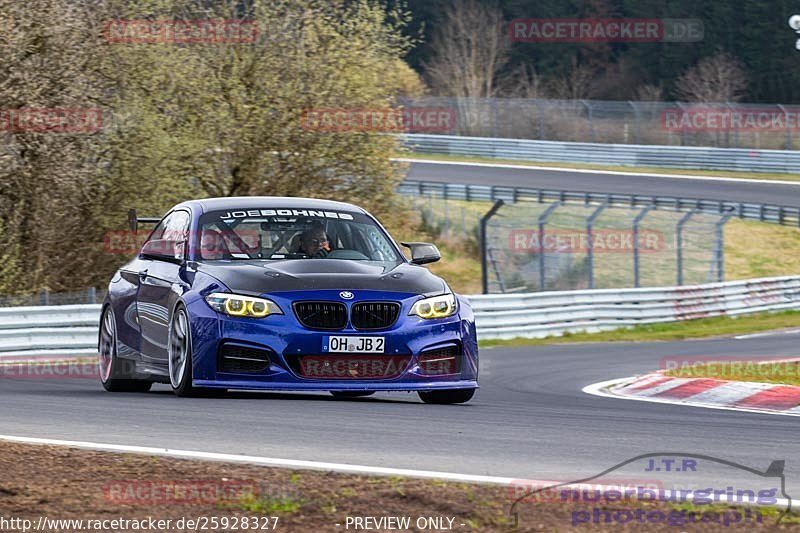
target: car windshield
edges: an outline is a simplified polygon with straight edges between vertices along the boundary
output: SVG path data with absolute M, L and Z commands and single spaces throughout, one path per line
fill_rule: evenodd
M 253 207 L 249 209 L 213 211 L 201 216 L 197 247 L 202 260 L 240 260 L 259 259 L 276 260 L 299 259 L 333 259 L 398 263 L 403 261 L 394 244 L 383 230 L 367 215 L 353 212 L 327 211 L 312 209 L 282 209 Z

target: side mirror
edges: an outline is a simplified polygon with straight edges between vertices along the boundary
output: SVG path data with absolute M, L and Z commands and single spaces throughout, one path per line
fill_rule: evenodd
M 415 242 L 407 243 L 403 242 L 402 245 L 410 249 L 412 257 L 411 262 L 418 265 L 426 264 L 435 262 L 441 260 L 441 255 L 437 247 L 433 244 L 429 243 Z
M 185 242 L 166 239 L 154 239 L 145 243 L 141 251 L 140 255 L 146 258 L 165 261 L 179 264 L 183 262 L 184 254 Z

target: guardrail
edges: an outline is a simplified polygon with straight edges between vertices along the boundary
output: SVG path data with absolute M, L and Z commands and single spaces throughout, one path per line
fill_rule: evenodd
M 32 359 L 44 357 L 69 357 L 96 354 L 100 308 L 99 304 L 83 305 L 29 306 L 0 308 L 0 358 L 11 358 Z
M 722 215 L 728 214 L 739 218 L 795 226 L 800 226 L 800 208 L 785 206 L 729 201 L 654 196 L 583 192 L 563 190 L 551 190 L 522 187 L 490 185 L 473 185 L 411 180 L 405 180 L 399 184 L 397 191 L 402 194 L 414 196 L 429 196 L 437 198 L 472 201 L 495 201 L 516 202 L 522 200 L 542 202 L 576 202 L 585 205 L 597 205 L 604 204 L 611 207 L 671 209 L 678 211 L 694 210 L 699 213 Z
M 791 276 L 706 284 L 693 286 L 551 292 L 499 295 L 480 295 L 468 297 L 475 312 L 479 339 L 505 339 L 517 337 L 539 338 L 571 332 L 596 332 L 630 326 L 726 315 L 733 316 L 756 312 L 800 309 L 800 278 Z
M 669 168 L 791 173 L 800 168 L 800 151 L 671 146 L 543 141 L 517 139 L 450 136 L 446 135 L 404 134 L 402 137 L 405 147 L 416 153 L 427 154 L 458 155 L 542 162 L 586 163 L 644 167 L 665 167 Z
M 689 286 L 529 293 L 525 294 L 485 295 L 468 296 L 475 313 L 479 339 L 499 339 L 519 337 L 539 338 L 573 332 L 596 332 L 630 326 L 726 315 L 731 316 L 757 312 L 800 309 L 800 276 L 787 276 Z M 29 358 L 92 355 L 96 353 L 97 331 L 100 309 L 100 305 L 0 308 L 0 358 Z

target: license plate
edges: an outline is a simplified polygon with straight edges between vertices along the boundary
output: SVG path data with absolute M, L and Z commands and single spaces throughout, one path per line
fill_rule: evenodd
M 322 352 L 329 353 L 384 353 L 385 341 L 383 337 L 368 337 L 346 336 L 326 336 L 323 340 Z

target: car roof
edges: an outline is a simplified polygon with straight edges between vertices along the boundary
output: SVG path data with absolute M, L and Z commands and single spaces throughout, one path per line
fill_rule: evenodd
M 254 196 L 247 196 L 243 197 L 229 197 L 201 199 L 184 202 L 176 207 L 188 207 L 196 210 L 199 209 L 202 213 L 218 210 L 231 210 L 277 208 L 301 209 L 332 210 L 366 213 L 364 209 L 352 204 L 342 202 L 298 197 Z

